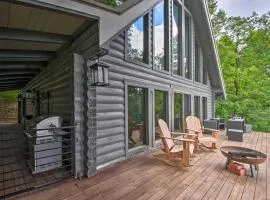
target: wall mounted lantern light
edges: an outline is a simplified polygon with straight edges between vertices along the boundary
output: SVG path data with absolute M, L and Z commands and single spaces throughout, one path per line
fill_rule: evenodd
M 109 66 L 99 60 L 100 58 L 108 54 L 109 51 L 107 49 L 101 48 L 100 48 L 98 52 L 92 57 L 88 60 L 95 61 L 90 67 L 91 71 L 91 86 L 97 86 L 101 87 L 108 86 L 109 84 Z

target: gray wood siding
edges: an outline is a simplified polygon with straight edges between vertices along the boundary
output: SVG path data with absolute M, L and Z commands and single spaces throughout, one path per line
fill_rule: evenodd
M 36 76 L 23 90 L 35 90 L 41 93 L 45 93 L 49 92 L 49 115 L 59 115 L 63 117 L 65 121 L 70 122 L 72 121 L 73 113 L 73 64 L 74 66 L 73 53 L 77 52 L 81 54 L 88 53 L 97 50 L 98 42 L 98 23 L 93 23 L 91 27 L 86 31 L 77 39 L 69 46 L 63 49 L 63 51 L 59 53 L 57 57 L 49 63 L 47 67 Z M 40 109 L 41 113 L 47 114 L 48 108 L 48 100 L 45 95 L 41 100 L 41 104 Z
M 28 84 L 25 90 L 29 89 L 39 91 L 41 94 L 41 101 L 40 110 L 41 114 L 58 115 L 62 116 L 66 122 L 71 122 L 72 112 L 72 72 L 73 60 L 72 56 L 68 57 L 59 56 L 51 63 L 32 81 Z M 46 93 L 49 92 L 49 114 L 48 111 L 48 99 Z
M 87 73 L 89 70 L 86 66 L 85 60 L 95 53 L 99 47 L 99 27 L 98 22 L 93 22 L 88 29 L 84 32 L 71 44 L 63 49 L 56 58 L 51 61 L 46 68 L 37 75 L 23 90 L 35 90 L 45 94 L 49 92 L 50 96 L 49 101 L 49 114 L 62 116 L 66 122 L 78 125 L 75 127 L 74 139 L 75 143 L 74 148 L 74 158 L 75 176 L 78 177 L 86 175 L 86 171 L 91 168 L 89 160 L 92 162 L 92 155 L 91 148 L 95 147 L 93 144 L 90 148 L 89 142 L 91 138 L 90 134 L 95 135 L 95 131 L 92 130 L 92 119 L 86 113 L 91 111 L 89 105 L 91 100 L 90 96 L 92 95 L 88 74 Z M 41 113 L 47 114 L 48 106 L 48 101 L 46 95 L 42 95 L 40 106 Z
M 125 89 L 122 75 L 117 73 L 115 77 L 110 67 L 110 87 L 102 88 L 98 88 L 96 93 L 97 103 L 97 139 L 96 143 L 97 147 L 97 167 L 98 169 L 111 163 L 111 162 L 120 160 L 125 158 L 125 118 L 124 114 L 125 110 Z M 122 33 L 115 39 L 110 43 L 110 55 L 109 59 L 114 58 L 118 60 L 124 60 L 125 47 L 125 35 Z M 106 60 L 107 63 L 111 66 L 111 60 Z
M 169 73 L 161 72 L 150 67 L 140 66 L 126 60 L 125 59 L 125 34 L 122 33 L 109 44 L 110 50 L 110 54 L 101 59 L 110 66 L 110 75 L 109 73 L 110 86 L 103 88 L 97 88 L 97 148 L 97 168 L 100 169 L 114 162 L 125 159 L 127 154 L 125 140 L 126 136 L 125 131 L 125 81 L 127 81 L 139 83 L 149 88 L 157 88 L 155 89 L 165 88 L 169 89 L 171 92 L 176 91 L 183 93 L 191 94 L 192 96 L 197 95 L 207 97 L 208 107 L 208 117 L 212 116 L 212 91 L 210 86 L 204 85 L 182 77 L 174 76 Z

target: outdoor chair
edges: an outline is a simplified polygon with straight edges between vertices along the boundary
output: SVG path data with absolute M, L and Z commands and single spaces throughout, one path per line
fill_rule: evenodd
M 190 166 L 190 158 L 193 153 L 195 140 L 187 138 L 183 138 L 180 136 L 183 136 L 194 137 L 194 133 L 193 135 L 187 135 L 186 133 L 182 133 L 170 132 L 166 122 L 159 118 L 158 122 L 160 130 L 160 137 L 164 146 L 163 150 L 165 154 L 162 154 L 165 156 L 158 157 L 162 159 L 161 160 L 170 165 L 177 167 L 182 165 L 186 167 Z M 174 135 L 179 136 L 175 138 L 171 136 Z M 184 144 L 177 144 L 177 142 L 181 142 Z
M 195 133 L 197 136 L 195 139 L 195 151 L 197 151 L 198 150 L 200 145 L 202 145 L 210 149 L 216 149 L 217 136 L 219 132 L 219 130 L 213 129 L 205 128 L 201 126 L 200 119 L 194 116 L 188 116 L 186 119 L 186 129 L 189 134 Z M 206 131 L 211 131 L 211 137 L 204 137 L 203 133 Z M 204 144 L 210 144 L 210 146 L 206 145 Z

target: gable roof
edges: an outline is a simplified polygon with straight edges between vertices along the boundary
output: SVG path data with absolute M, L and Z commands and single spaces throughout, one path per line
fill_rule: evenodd
M 226 94 L 224 81 L 221 69 L 220 64 L 219 56 L 216 43 L 213 32 L 212 26 L 210 21 L 210 17 L 207 4 L 205 0 L 187 0 L 189 1 L 185 1 L 186 5 L 191 12 L 194 19 L 194 24 L 196 29 L 196 33 L 198 33 L 198 36 L 202 44 L 202 48 L 205 53 L 204 56 L 208 69 L 209 73 L 209 77 L 211 81 L 214 92 L 218 95 L 223 95 L 224 98 L 226 98 Z

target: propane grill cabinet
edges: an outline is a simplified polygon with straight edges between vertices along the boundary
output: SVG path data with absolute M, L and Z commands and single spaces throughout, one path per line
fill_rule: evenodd
M 28 139 L 29 147 L 29 158 L 28 163 L 31 170 L 33 174 L 39 173 L 58 168 L 62 166 L 63 136 L 69 134 L 61 129 L 63 122 L 61 117 L 56 116 L 54 117 L 49 117 L 40 121 L 36 126 L 36 129 L 31 130 L 25 133 Z

